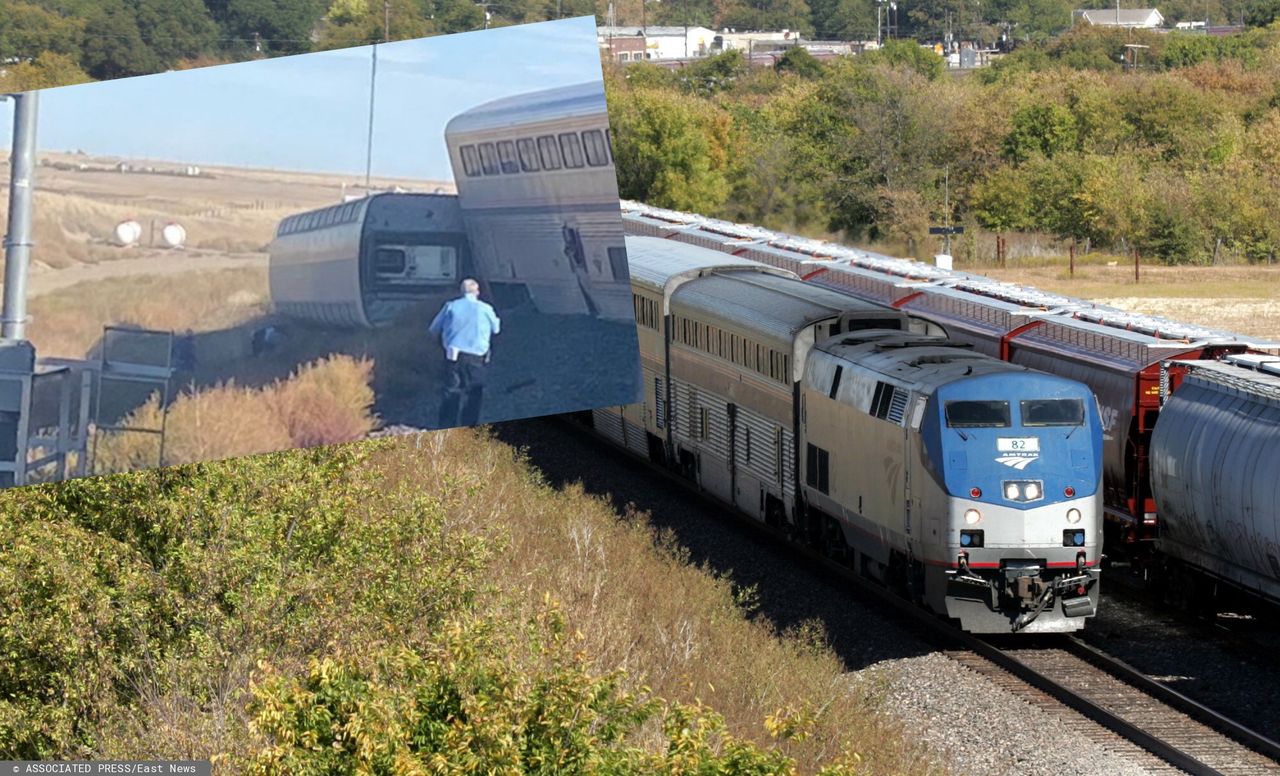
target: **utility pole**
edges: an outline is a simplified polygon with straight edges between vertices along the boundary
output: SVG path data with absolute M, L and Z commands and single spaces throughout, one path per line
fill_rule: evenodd
M 390 4 L 390 0 L 384 0 L 384 29 L 383 42 L 389 41 L 389 26 Z
M 371 191 L 371 171 L 374 127 L 376 84 L 377 54 L 377 43 L 372 46 L 372 61 L 370 86 L 369 117 L 367 135 L 366 180 L 366 196 Z
M 31 248 L 33 244 L 32 209 L 34 196 L 38 91 L 10 95 L 14 103 L 13 150 L 10 161 L 8 229 L 4 243 L 5 257 L 3 300 L 3 312 L 0 316 L 0 336 L 7 340 L 25 340 L 27 282 Z

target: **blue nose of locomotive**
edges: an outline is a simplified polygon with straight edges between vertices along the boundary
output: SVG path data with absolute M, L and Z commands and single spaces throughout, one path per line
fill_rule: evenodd
M 1063 500 L 1093 495 L 1099 486 L 1101 474 L 1102 434 L 1095 398 L 1085 385 L 1055 376 L 1020 370 L 964 378 L 940 387 L 930 399 L 921 428 L 927 455 L 934 475 L 952 496 L 1025 509 Z

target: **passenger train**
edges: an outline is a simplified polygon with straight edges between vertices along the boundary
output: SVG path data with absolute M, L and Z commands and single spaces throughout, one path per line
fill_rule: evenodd
M 935 325 L 890 307 L 805 283 L 792 272 L 702 248 L 649 237 L 628 237 L 627 244 L 645 384 L 642 404 L 595 410 L 591 424 L 602 436 L 653 462 L 673 468 L 711 496 L 797 540 L 809 542 L 869 577 L 906 590 L 924 604 L 973 632 L 1052 632 L 1077 630 L 1096 611 L 1101 539 L 1101 431 L 1096 402 L 1084 384 L 999 361 L 942 335 Z
M 660 236 L 712 248 L 794 271 L 816 285 L 842 289 L 859 297 L 892 305 L 935 320 L 956 337 L 983 353 L 1087 383 L 1099 398 L 1105 430 L 1105 501 L 1116 552 L 1122 545 L 1155 539 L 1158 517 L 1149 477 L 1149 445 L 1159 411 L 1160 362 L 1170 359 L 1210 359 L 1277 345 L 1233 334 L 1122 311 L 925 264 L 704 217 L 624 202 L 624 223 L 629 234 Z
M 618 194 L 602 84 L 598 82 L 515 96 L 480 105 L 457 116 L 446 125 L 445 135 L 458 195 L 385 193 L 289 216 L 280 223 L 270 250 L 270 293 L 279 313 L 328 325 L 369 328 L 387 325 L 410 307 L 456 289 L 460 277 L 475 276 L 503 310 L 527 302 L 544 314 L 589 314 L 602 319 L 632 320 L 624 240 L 618 213 Z
M 1225 395 L 1223 388 L 1208 389 L 1210 369 L 1195 364 L 1233 362 L 1237 372 L 1243 362 L 1280 349 L 1275 342 L 1124 311 L 935 266 L 696 215 L 624 201 L 624 224 L 629 234 L 657 236 L 790 270 L 816 286 L 837 289 L 932 319 L 979 352 L 1088 384 L 1097 396 L 1103 428 L 1104 495 L 1107 555 L 1137 563 L 1148 576 L 1160 577 L 1170 557 L 1206 571 L 1210 576 L 1280 603 L 1280 566 L 1269 561 L 1280 533 L 1280 513 L 1244 509 L 1240 498 L 1227 484 L 1238 479 L 1214 474 L 1216 465 L 1205 450 L 1183 452 L 1196 462 L 1172 469 L 1170 451 L 1178 438 L 1170 429 L 1189 422 L 1192 400 L 1163 402 L 1165 397 L 1177 397 L 1183 377 L 1195 373 L 1200 387 L 1188 395 Z M 1229 529 L 1238 541 L 1253 547 L 1249 561 L 1224 551 L 1215 563 L 1176 536 L 1197 536 Z M 1264 439 L 1272 456 L 1280 445 L 1280 434 L 1258 435 L 1238 430 L 1260 456 Z M 1223 424 L 1228 414 L 1199 407 L 1196 423 Z M 1163 533 L 1162 513 L 1168 509 L 1178 509 L 1168 535 Z M 1184 486 L 1190 478 L 1202 494 L 1195 503 Z M 1183 418 L 1162 427 L 1164 413 L 1171 410 Z M 1210 516 L 1208 503 L 1219 504 L 1218 517 Z M 1255 397 L 1254 408 L 1266 405 Z M 1229 459 L 1245 464 L 1236 454 Z

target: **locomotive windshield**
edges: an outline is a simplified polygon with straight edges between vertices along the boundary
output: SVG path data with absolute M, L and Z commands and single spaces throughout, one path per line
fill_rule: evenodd
M 945 404 L 945 410 L 947 425 L 952 428 L 1002 427 L 1010 427 L 1010 407 L 1008 401 L 988 401 L 966 400 L 964 401 L 950 401 Z
M 1021 419 L 1024 426 L 1080 426 L 1084 424 L 1084 407 L 1082 399 L 1042 399 L 1040 400 L 1024 400 L 1020 402 Z

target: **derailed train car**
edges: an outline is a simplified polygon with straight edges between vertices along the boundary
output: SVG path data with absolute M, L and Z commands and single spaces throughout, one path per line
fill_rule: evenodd
M 631 310 L 624 237 L 619 219 L 617 183 L 602 82 L 594 82 L 501 99 L 472 108 L 449 121 L 445 134 L 464 217 L 479 272 L 506 305 L 528 297 L 541 313 L 588 314 L 612 320 L 630 320 Z
M 595 410 L 592 423 L 600 434 L 639 455 L 672 468 L 721 502 L 798 540 L 809 542 L 870 577 L 903 590 L 974 632 L 1076 630 L 1096 610 L 1100 543 L 1101 432 L 1095 403 L 1086 385 L 1001 362 L 945 337 L 914 331 L 931 325 L 892 308 L 800 282 L 794 274 L 699 248 L 634 236 L 627 243 L 646 384 L 644 404 Z
M 714 219 L 627 202 L 623 204 L 624 223 L 629 233 L 657 236 L 698 245 L 794 271 L 808 282 L 841 290 L 937 320 L 954 337 L 987 354 L 1089 384 L 1100 401 L 1105 437 L 1105 502 L 1113 554 L 1127 545 L 1141 552 L 1158 534 L 1159 519 L 1149 473 L 1150 442 L 1159 412 L 1160 362 L 1170 359 L 1216 359 L 1226 355 L 1275 346 L 1246 337 L 1094 305 L 1089 302 L 861 250 Z
M 1183 567 L 1184 563 L 1217 580 L 1280 604 L 1280 358 L 1237 356 L 1221 361 L 1169 362 L 1166 370 L 1182 374 L 1181 384 L 1166 401 L 1152 440 L 1152 476 L 1163 526 L 1157 545 L 1164 556 L 1179 566 L 1168 577 L 1178 598 L 1195 605 L 1206 588 Z
M 270 250 L 269 275 L 270 296 L 278 313 L 326 325 L 353 328 L 376 328 L 389 324 L 411 307 L 456 290 L 459 278 L 472 273 L 472 263 L 457 197 L 447 195 L 384 193 L 286 217 L 279 225 Z

